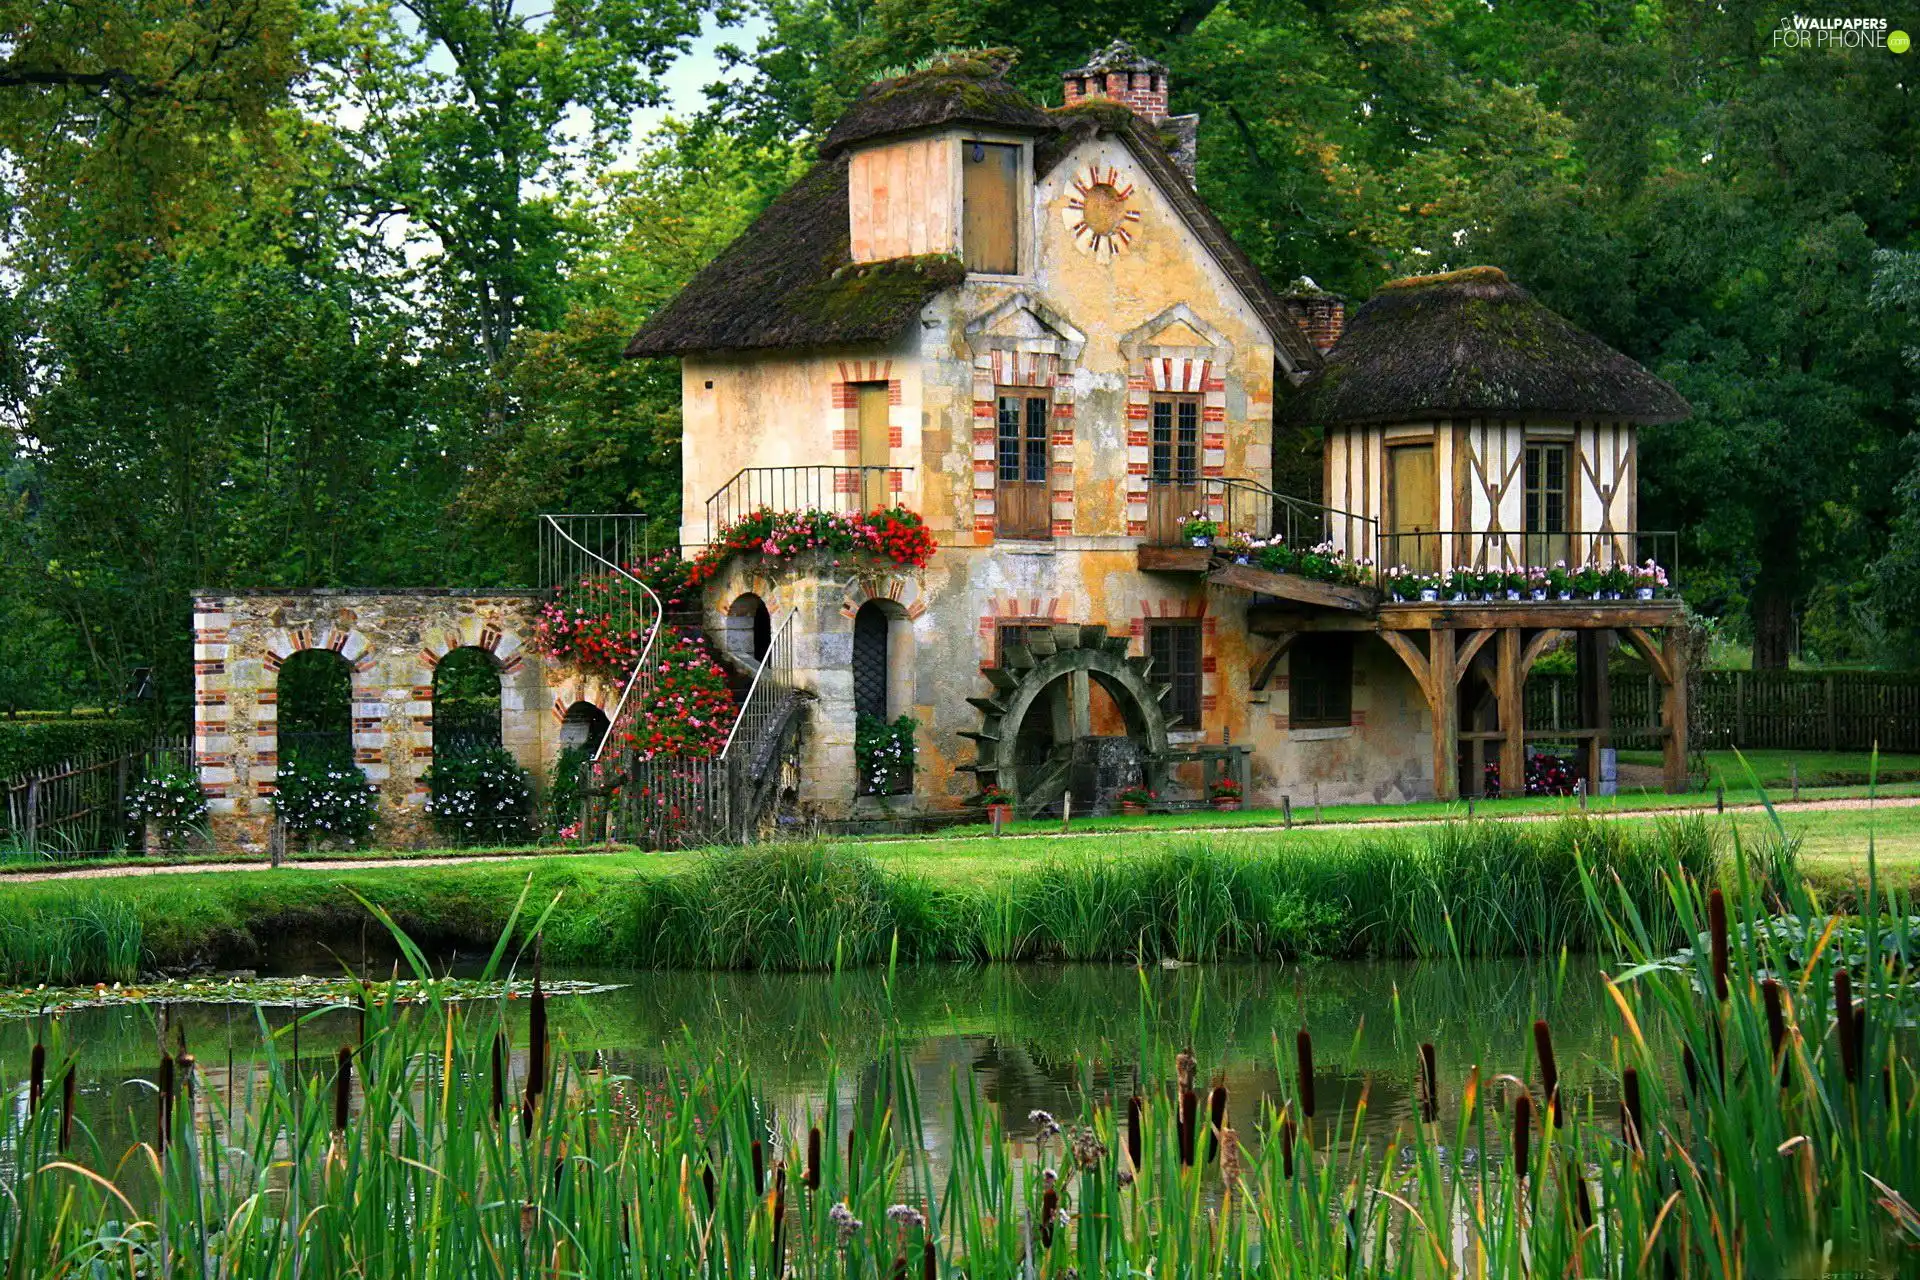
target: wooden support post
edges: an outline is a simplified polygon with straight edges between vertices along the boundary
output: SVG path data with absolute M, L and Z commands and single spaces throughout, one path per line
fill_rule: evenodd
M 1437 628 L 1429 632 L 1428 695 L 1433 721 L 1433 745 L 1434 795 L 1437 800 L 1450 800 L 1458 797 L 1458 704 L 1454 658 L 1454 634 L 1451 629 Z
M 1611 745 L 1611 703 L 1607 665 L 1611 647 L 1611 630 L 1579 630 L 1576 641 L 1576 677 L 1580 722 L 1579 727 L 1595 731 L 1586 743 L 1584 769 L 1587 795 L 1596 794 L 1601 780 L 1601 751 Z
M 1520 629 L 1513 627 L 1501 629 L 1498 637 L 1496 691 L 1500 727 L 1504 735 L 1500 749 L 1500 784 L 1502 796 L 1525 796 L 1524 760 L 1525 724 Z
M 1688 673 L 1684 634 L 1679 627 L 1668 627 L 1663 634 L 1663 649 L 1668 679 L 1663 691 L 1662 716 L 1665 726 L 1665 759 L 1666 789 L 1671 793 L 1685 792 L 1688 787 Z

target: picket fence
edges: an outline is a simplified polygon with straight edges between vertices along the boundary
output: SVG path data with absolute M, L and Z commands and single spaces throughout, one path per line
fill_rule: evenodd
M 140 848 L 142 837 L 140 826 L 128 817 L 128 797 L 150 769 L 163 761 L 186 765 L 190 746 L 184 738 L 160 738 L 142 747 L 98 753 L 28 771 L 0 782 L 4 798 L 5 828 L 0 830 L 0 845 L 8 858 L 81 858 Z

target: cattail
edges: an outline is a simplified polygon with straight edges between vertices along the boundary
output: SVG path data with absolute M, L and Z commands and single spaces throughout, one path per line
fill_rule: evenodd
M 1142 1121 L 1142 1098 L 1136 1094 L 1129 1097 L 1127 1128 L 1127 1148 L 1132 1168 L 1137 1175 L 1142 1168 L 1143 1148 Z
M 710 1214 L 717 1206 L 717 1196 L 715 1178 L 711 1165 L 703 1165 L 701 1174 L 702 1185 L 709 1208 Z
M 1043 1249 L 1050 1248 L 1053 1242 L 1055 1220 L 1058 1210 L 1058 1194 L 1054 1187 L 1048 1186 L 1043 1194 L 1039 1232 Z M 1188 1090 L 1187 1097 L 1194 1096 Z
M 804 1183 L 809 1191 L 817 1191 L 820 1185 L 821 1175 L 821 1149 L 822 1137 L 820 1129 L 816 1126 L 809 1129 L 804 1179 Z
M 1183 1167 L 1191 1167 L 1194 1163 L 1195 1155 L 1198 1096 L 1190 1089 L 1183 1089 L 1180 1094 L 1178 1127 L 1177 1136 L 1180 1162 Z
M 492 1115 L 494 1123 L 498 1124 L 504 1109 L 506 1089 L 506 1070 L 507 1048 L 505 1031 L 497 1031 L 492 1044 Z
M 1543 1090 L 1551 1111 L 1552 1120 L 1556 1128 L 1561 1122 L 1561 1106 L 1558 1091 L 1557 1066 L 1548 1023 L 1543 1019 L 1533 1022 L 1533 1036 L 1541 1074 Z
M 170 1136 L 175 1095 L 175 1065 L 172 1058 L 163 1052 L 158 1067 L 158 1105 L 157 1150 L 160 1155 L 165 1154 Z
M 1834 1013 L 1841 1057 L 1843 1077 L 1850 1082 L 1855 1078 L 1857 1046 L 1852 1039 L 1853 1024 L 1852 1011 L 1853 1002 L 1851 973 L 1844 966 L 1835 970 L 1833 985 L 1834 995 Z
M 750 1151 L 753 1183 L 756 1197 L 764 1195 L 766 1190 L 764 1146 L 761 1141 L 755 1140 L 751 1145 Z
M 337 1051 L 337 1065 L 334 1096 L 333 1130 L 343 1133 L 348 1128 L 351 1088 L 352 1049 L 343 1044 Z
M 76 1068 L 70 1065 L 63 1078 L 62 1087 L 62 1107 L 59 1127 L 58 1144 L 60 1150 L 65 1151 L 70 1144 L 75 1107 L 76 1077 Z
M 1640 1084 L 1637 1069 L 1629 1067 L 1622 1072 L 1622 1136 L 1629 1148 L 1638 1151 L 1642 1149 L 1643 1117 Z
M 30 1054 L 29 1077 L 29 1106 L 30 1114 L 36 1114 L 43 1095 L 46 1060 L 46 1050 L 44 1044 L 37 1042 L 32 1046 Z
M 889 1280 L 906 1280 L 908 1272 L 908 1262 L 905 1254 L 901 1253 L 894 1256 L 889 1274 Z
M 1782 1084 L 1786 1079 L 1784 1055 L 1786 1040 L 1783 995 L 1780 983 L 1775 978 L 1766 978 L 1761 985 L 1772 1055 L 1782 1065 Z
M 1196 1060 L 1190 1048 L 1184 1048 L 1176 1055 L 1176 1076 L 1179 1089 L 1188 1090 L 1193 1088 L 1196 1074 Z
M 1212 1087 L 1209 1096 L 1210 1137 L 1208 1159 L 1211 1164 L 1218 1157 L 1221 1134 L 1224 1128 L 1228 1101 L 1228 1092 L 1224 1083 Z
M 849 1128 L 847 1143 L 847 1185 L 850 1190 L 858 1187 L 857 1128 L 857 1123 Z
M 1297 1137 L 1295 1124 L 1290 1115 L 1283 1117 L 1280 1127 L 1280 1142 L 1283 1161 L 1283 1175 L 1290 1180 L 1294 1177 L 1294 1149 Z
M 1313 1054 L 1311 1036 L 1303 1026 L 1297 1034 L 1296 1041 L 1299 1099 L 1302 1115 L 1310 1121 L 1315 1116 L 1315 1100 L 1313 1078 Z
M 1711 962 L 1716 999 L 1726 1001 L 1729 996 L 1729 945 L 1726 906 L 1722 890 L 1716 887 L 1710 891 L 1708 903 Z
M 1431 1042 L 1423 1042 L 1419 1049 L 1422 1077 L 1422 1105 L 1424 1121 L 1431 1123 L 1437 1120 L 1438 1105 L 1437 1058 L 1435 1047 Z
M 772 1205 L 772 1253 L 773 1263 L 772 1274 L 777 1277 L 784 1275 L 784 1222 L 786 1214 L 785 1207 L 785 1181 L 783 1176 L 777 1176 Z M 776 1170 L 777 1175 L 784 1171 Z
M 1682 1064 L 1688 1087 L 1690 1093 L 1697 1093 L 1700 1088 L 1700 1074 L 1698 1061 L 1690 1045 L 1682 1045 Z
M 545 1092 L 547 1069 L 547 1043 L 548 1019 L 545 993 L 537 967 L 529 1011 L 529 1045 L 527 1095 L 529 1102 L 535 1101 Z
M 1593 1225 L 1593 1207 L 1590 1190 L 1574 1159 L 1569 1158 L 1566 1163 L 1566 1174 L 1574 1189 L 1574 1209 L 1578 1224 L 1583 1231 Z
M 1517 1179 L 1524 1180 L 1529 1172 L 1531 1134 L 1534 1106 L 1531 1094 L 1523 1090 L 1514 1103 L 1513 1156 Z
M 923 1243 L 921 1275 L 922 1280 L 937 1280 L 938 1274 L 938 1256 L 936 1247 L 932 1240 L 928 1240 Z

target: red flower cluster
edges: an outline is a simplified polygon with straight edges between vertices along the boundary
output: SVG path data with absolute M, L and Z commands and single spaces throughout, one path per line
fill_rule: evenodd
M 662 636 L 661 649 L 654 661 L 654 681 L 650 696 L 631 721 L 620 726 L 621 739 L 641 760 L 661 756 L 706 757 L 716 755 L 723 747 L 735 721 L 736 707 L 724 673 L 704 641 L 678 631 Z
M 613 574 L 584 576 L 564 592 L 561 598 L 544 605 L 530 640 L 537 652 L 552 660 L 572 664 L 584 672 L 623 683 L 637 663 L 647 631 L 641 620 L 650 617 L 651 606 L 635 583 Z
M 690 583 L 698 585 L 712 579 L 735 554 L 757 554 L 774 558 L 788 558 L 810 551 L 869 555 L 903 565 L 923 567 L 934 553 L 936 543 L 919 515 L 902 507 L 880 508 L 860 516 L 813 510 L 781 513 L 762 508 L 721 529 L 693 563 L 687 576 Z

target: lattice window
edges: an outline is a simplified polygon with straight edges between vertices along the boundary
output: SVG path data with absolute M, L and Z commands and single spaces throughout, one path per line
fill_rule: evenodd
M 1197 729 L 1201 727 L 1202 695 L 1202 626 L 1197 618 L 1151 622 L 1146 633 L 1148 653 L 1153 662 L 1153 678 L 1168 680 L 1173 686 L 1165 704 L 1170 729 Z
M 1289 711 L 1288 724 L 1290 728 L 1324 728 L 1349 726 L 1352 722 L 1353 636 L 1335 633 L 1301 634 L 1289 650 Z
M 888 654 L 888 620 L 878 605 L 867 603 L 855 615 L 852 657 L 853 692 L 856 715 L 886 719 L 888 714 L 889 671 Z

